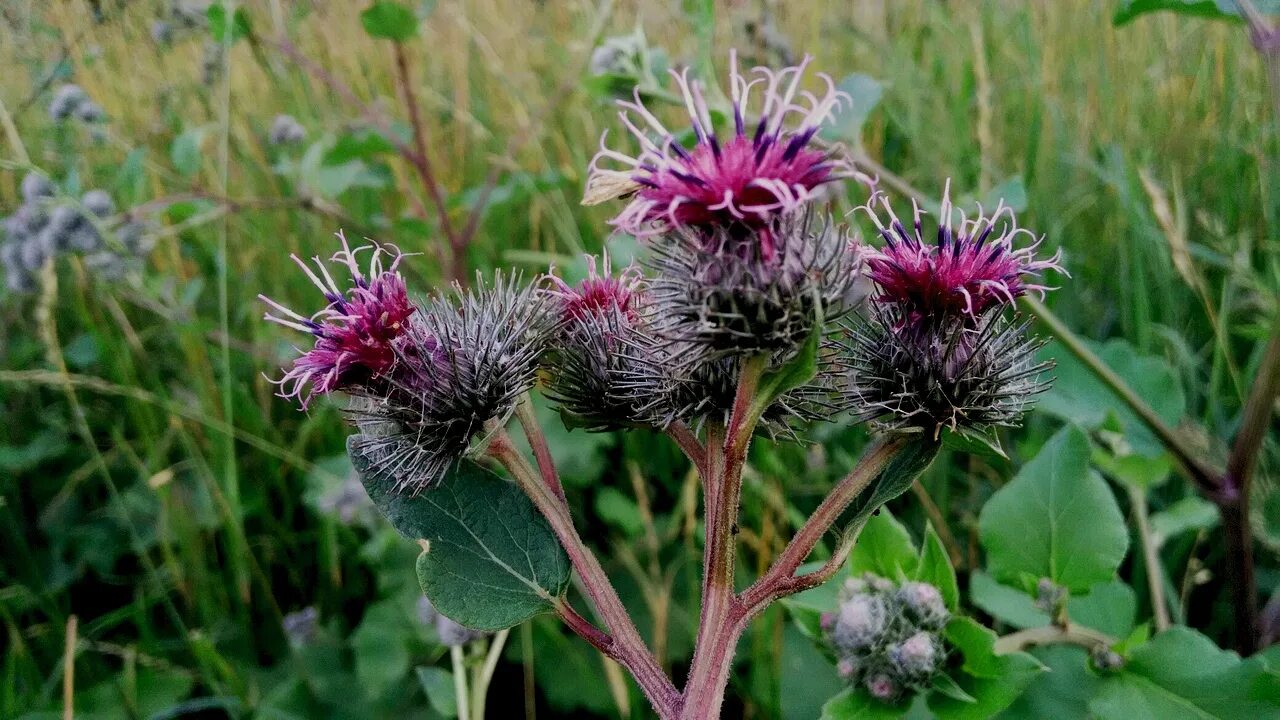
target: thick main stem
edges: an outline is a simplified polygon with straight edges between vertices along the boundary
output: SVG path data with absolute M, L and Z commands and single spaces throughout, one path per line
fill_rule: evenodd
M 735 554 L 742 471 L 750 441 L 758 420 L 760 382 L 768 365 L 768 357 L 762 355 L 750 358 L 743 363 L 733 406 L 727 428 L 711 422 L 707 429 L 705 471 L 703 479 L 706 520 L 701 612 L 694 654 L 684 696 L 681 718 L 718 718 L 737 637 L 742 631 L 731 632 L 731 628 L 742 618 L 735 594 Z
M 628 669 L 651 704 L 663 718 L 673 718 L 679 703 L 679 693 L 649 651 L 598 560 L 582 540 L 573 524 L 567 505 L 545 484 L 542 478 L 515 448 L 505 430 L 497 429 L 490 440 L 488 452 L 508 469 L 515 481 L 549 523 L 582 581 L 586 593 L 609 632 L 601 631 L 579 616 L 561 599 L 557 604 L 557 610 L 571 628 L 589 642 Z
M 851 538 L 845 537 L 830 560 L 817 571 L 799 576 L 794 574 L 821 538 L 839 518 L 857 496 L 871 484 L 887 464 L 907 443 L 903 437 L 879 440 L 867 451 L 854 469 L 832 490 L 762 578 L 739 595 L 714 595 L 715 610 L 708 612 L 705 607 L 689 681 L 685 689 L 681 720 L 707 720 L 718 717 L 730 675 L 734 652 L 739 639 L 753 618 L 765 609 L 773 600 L 818 585 L 830 578 L 842 565 L 852 545 Z M 713 525 L 708 518 L 708 533 Z M 732 587 L 732 573 L 728 583 Z

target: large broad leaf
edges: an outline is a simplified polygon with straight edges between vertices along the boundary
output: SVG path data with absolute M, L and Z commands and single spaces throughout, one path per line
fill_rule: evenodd
M 930 524 L 927 528 L 919 560 L 913 576 L 915 580 L 931 584 L 939 590 L 948 609 L 954 612 L 958 610 L 959 600 L 959 590 L 955 571 L 941 539 Z
M 1033 460 L 1026 464 L 1014 479 L 994 495 L 983 508 L 979 519 L 980 539 L 988 553 L 988 571 L 997 579 L 1021 585 L 1042 577 L 1076 592 L 1112 578 L 1127 550 L 1128 534 L 1124 519 L 1107 483 L 1089 469 L 1090 442 L 1079 429 L 1067 425 L 1049 440 Z
M 1102 720 L 1167 720 L 1171 718 L 1241 720 L 1280 717 L 1280 675 L 1268 670 L 1266 661 L 1258 657 L 1242 660 L 1235 653 L 1222 650 L 1207 638 L 1186 627 L 1175 627 L 1164 632 L 1131 653 L 1123 669 L 1104 680 L 1098 693 L 1089 706 L 1093 715 Z
M 547 522 L 516 486 L 468 460 L 460 463 L 436 486 L 417 495 L 395 492 L 396 480 L 378 469 L 374 452 L 363 447 L 360 434 L 348 440 L 348 451 L 371 499 L 396 529 L 409 538 L 427 540 L 428 548 L 418 557 L 417 570 L 422 588 L 439 612 L 465 626 L 489 631 L 510 627 L 551 608 L 553 601 L 564 593 L 570 578 L 569 560 Z
M 914 571 L 918 563 L 917 551 L 909 533 L 886 508 L 868 519 L 859 534 L 849 559 L 849 572 L 854 576 L 869 572 L 896 581 L 905 578 Z
M 849 689 L 830 699 L 822 708 L 821 720 L 895 720 L 903 717 L 907 709 L 906 705 L 892 705 L 873 699 L 865 692 Z
M 1019 698 L 1002 714 L 998 716 L 1001 720 L 1058 719 L 1091 717 L 1087 706 L 1097 690 L 1099 679 L 1089 668 L 1088 652 L 1084 648 L 1062 645 L 1051 645 L 1033 649 L 1030 653 L 1047 667 L 1049 671 L 1040 675 L 1027 687 Z
M 1088 429 L 1100 428 L 1110 420 L 1117 421 L 1133 453 L 1153 457 L 1164 453 L 1163 446 L 1147 427 L 1106 385 L 1059 343 L 1051 342 L 1039 353 L 1043 359 L 1056 359 L 1056 380 L 1052 389 L 1040 399 L 1039 408 Z M 1178 376 L 1164 359 L 1141 355 L 1125 341 L 1116 339 L 1101 345 L 1087 343 L 1103 362 L 1126 382 L 1131 389 L 1167 424 L 1176 426 L 1185 412 L 1185 398 Z
M 955 616 L 942 631 L 945 638 L 963 657 L 962 673 L 954 673 L 957 686 L 969 698 L 961 699 L 946 693 L 935 692 L 930 694 L 928 700 L 929 707 L 939 719 L 967 718 L 982 719 L 990 718 L 1010 705 L 1044 668 L 1035 658 L 1023 652 L 997 655 L 994 648 L 997 634 L 969 618 Z
M 1115 25 L 1124 24 L 1143 14 L 1159 11 L 1170 11 L 1190 15 L 1214 19 L 1235 18 L 1241 14 L 1240 6 L 1237 0 L 1121 0 L 1113 19 Z M 1280 0 L 1253 0 L 1255 4 L 1263 14 L 1280 14 Z

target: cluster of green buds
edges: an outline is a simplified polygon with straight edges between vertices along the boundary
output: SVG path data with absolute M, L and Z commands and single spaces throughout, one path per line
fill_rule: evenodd
M 872 697 L 885 702 L 893 702 L 908 693 L 926 688 L 944 663 L 946 650 L 940 632 L 951 617 L 939 590 L 931 584 L 912 581 L 897 583 L 869 573 L 863 576 L 847 579 L 840 593 L 840 603 L 835 611 L 821 617 L 824 637 L 837 659 L 837 673 L 852 686 L 865 688 Z

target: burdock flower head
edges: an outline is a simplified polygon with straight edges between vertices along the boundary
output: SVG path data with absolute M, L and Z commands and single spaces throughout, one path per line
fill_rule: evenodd
M 772 254 L 771 222 L 803 205 L 820 185 L 854 174 L 851 167 L 833 154 L 810 146 L 819 129 L 849 97 L 836 89 L 829 75 L 819 74 L 827 89 L 817 95 L 799 88 L 809 57 L 796 66 L 777 71 L 755 67 L 751 77 L 739 73 L 736 53 L 730 53 L 730 75 L 733 127 L 725 136 L 718 135 L 700 82 L 688 78 L 688 70 L 672 71 L 692 123 L 693 147 L 686 147 L 676 131 L 669 130 L 641 101 L 638 89 L 633 101 L 619 101 L 621 120 L 641 146 L 635 157 L 609 148 L 602 137 L 600 151 L 592 161 L 585 202 L 589 204 L 634 193 L 627 207 L 611 223 L 635 236 L 650 236 L 681 227 L 736 227 L 755 231 L 766 255 Z M 758 109 L 752 110 L 753 91 L 762 99 Z
M 534 386 L 539 361 L 545 351 L 550 327 L 549 316 L 542 289 L 521 285 L 520 276 L 497 273 L 487 285 L 478 275 L 476 288 L 464 290 L 456 285 L 452 293 L 439 293 L 421 307 L 410 332 L 394 347 L 396 362 L 393 371 L 383 376 L 384 381 L 350 389 L 352 401 L 346 413 L 361 432 L 349 440 L 349 452 L 366 460 L 372 471 L 393 480 L 397 488 L 417 492 L 435 485 L 491 428 L 491 422 L 501 424 L 511 415 L 520 396 Z
M 295 255 L 293 259 L 323 295 L 327 304 L 313 315 L 304 316 L 263 295 L 258 297 L 273 310 L 264 315 L 266 320 L 309 334 L 314 338 L 314 344 L 295 359 L 291 368 L 277 381 L 282 397 L 297 400 L 305 410 L 315 395 L 358 387 L 382 386 L 401 356 L 400 349 L 417 309 L 410 300 L 398 267 L 403 257 L 397 250 L 374 245 L 352 249 L 340 231 L 341 250 L 332 256 L 331 261 L 344 267 L 350 277 L 350 288 L 341 287 L 318 257 L 313 259 L 315 270 Z M 367 275 L 361 268 L 357 257 L 360 252 L 369 252 Z
M 1044 342 L 1026 335 L 1027 323 L 1007 319 L 1004 312 L 1018 296 L 1049 290 L 1039 279 L 1045 270 L 1061 271 L 1058 254 L 1044 261 L 1035 257 L 1041 240 L 1016 225 L 1012 212 L 1002 204 L 990 218 L 983 215 L 951 225 L 954 210 L 948 196 L 942 204 L 936 242 L 925 241 L 919 207 L 915 209 L 912 228 L 905 227 L 882 197 L 874 196 L 866 208 L 886 245 L 867 254 L 868 274 L 877 286 L 876 301 L 867 315 L 851 325 L 848 340 L 849 365 L 847 406 L 859 419 L 877 419 L 890 428 L 921 430 L 937 439 L 944 428 L 961 433 L 985 433 L 994 427 L 1017 425 L 1035 397 L 1048 388 L 1050 363 L 1038 362 L 1035 355 Z M 889 216 L 886 223 L 872 208 L 878 201 Z M 1017 249 L 1013 242 L 1023 234 L 1033 241 Z
M 646 286 L 638 268 L 630 266 L 614 274 L 606 252 L 600 261 L 588 255 L 588 276 L 575 286 L 552 274 L 548 276 L 549 294 L 558 326 L 548 359 L 552 370 L 547 394 L 558 404 L 567 422 L 595 430 L 650 423 L 646 399 L 634 390 L 637 378 L 645 376 L 653 361 L 645 343 L 646 323 L 640 313 L 645 300 Z
M 1051 269 L 1065 274 L 1060 264 L 1060 250 L 1047 260 L 1034 257 L 1043 239 L 1018 226 L 1012 210 L 1001 202 L 989 218 L 980 212 L 973 220 L 962 217 L 958 226 L 950 223 L 955 210 L 951 202 L 948 181 L 939 215 L 935 241 L 925 238 L 922 222 L 923 213 L 915 203 L 911 228 L 902 223 L 883 194 L 875 193 L 863 208 L 877 228 L 885 246 L 869 252 L 867 262 L 869 274 L 879 288 L 878 302 L 896 304 L 906 313 L 921 319 L 965 316 L 974 321 L 992 306 L 1012 303 L 1017 297 L 1034 292 L 1042 297 L 1048 289 L 1040 280 L 1044 271 Z M 1030 241 L 1020 249 L 1013 244 L 1022 235 Z M 877 203 L 887 216 L 887 220 L 876 211 Z

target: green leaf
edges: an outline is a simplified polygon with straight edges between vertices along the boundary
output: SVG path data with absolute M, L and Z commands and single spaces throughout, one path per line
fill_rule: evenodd
M 833 123 L 823 130 L 822 134 L 834 140 L 842 141 L 857 147 L 861 146 L 864 125 L 871 112 L 878 106 L 883 94 L 883 84 L 868 75 L 854 73 L 843 78 L 838 84 L 838 90 L 846 92 L 851 100 L 849 105 L 837 113 Z
M 367 160 L 380 155 L 394 153 L 397 147 L 379 132 L 371 129 L 364 128 L 341 134 L 324 154 L 321 161 L 321 165 L 341 165 L 353 160 Z
M 961 653 L 964 660 L 961 669 L 967 674 L 981 678 L 998 678 L 1002 670 L 1002 664 L 994 651 L 994 644 L 997 638 L 996 633 L 971 618 L 963 616 L 954 616 L 943 629 L 943 635 L 950 644 Z
M 820 720 L 895 720 L 903 717 L 906 710 L 905 705 L 890 705 L 871 698 L 867 693 L 857 690 L 849 689 L 835 696 L 823 706 Z
M 1007 460 L 1008 456 L 1002 446 L 997 432 L 993 429 L 983 432 L 965 428 L 954 431 L 946 430 L 943 435 L 943 446 L 949 449 L 973 455 L 993 457 L 999 457 Z
M 1138 454 L 1150 457 L 1162 455 L 1164 447 L 1140 419 L 1106 385 L 1059 343 L 1051 341 L 1039 354 L 1042 359 L 1056 359 L 1056 380 L 1052 389 L 1041 398 L 1038 408 L 1088 429 L 1101 428 L 1111 416 L 1118 420 L 1132 452 L 1112 454 Z M 1101 345 L 1084 341 L 1106 365 L 1122 378 L 1137 395 L 1143 399 L 1162 420 L 1171 425 L 1177 425 L 1185 411 L 1185 398 L 1178 374 L 1161 358 L 1140 355 L 1133 347 L 1123 340 L 1115 339 Z
M 629 536 L 637 536 L 643 531 L 644 525 L 640 510 L 634 500 L 615 488 L 606 486 L 600 489 L 595 498 L 595 509 L 601 519 Z
M 1048 672 L 1039 675 L 1004 713 L 998 716 L 1002 720 L 1013 720 L 1085 718 L 1091 717 L 1087 705 L 1096 692 L 1100 681 L 1090 670 L 1087 650 L 1079 647 L 1062 645 L 1052 645 L 1033 649 L 1030 653 L 1048 668 Z
M 411 666 L 411 656 L 407 641 L 411 634 L 406 630 L 413 621 L 392 599 L 373 604 L 366 612 L 359 626 L 352 634 L 350 642 L 355 661 L 356 675 L 362 686 L 375 696 L 382 694 L 407 675 Z
M 966 704 L 976 703 L 977 699 L 965 692 L 955 680 L 945 673 L 939 673 L 933 680 L 930 690 L 948 698 Z
M 776 677 L 779 695 L 778 701 L 780 720 L 812 720 L 820 715 L 823 704 L 846 687 L 847 683 L 839 678 L 833 667 L 834 660 L 819 644 L 812 641 L 791 625 L 785 624 L 782 629 L 781 650 Z
M 432 708 L 441 715 L 447 718 L 457 717 L 457 697 L 452 673 L 441 668 L 430 666 L 421 666 L 415 669 L 418 680 Z
M 1134 629 L 1137 613 L 1137 599 L 1134 590 L 1122 581 L 1113 580 L 1095 585 L 1083 596 L 1073 596 L 1068 599 L 1067 612 L 1072 622 L 1085 626 L 1114 637 L 1124 637 Z
M 957 682 L 960 688 L 972 698 L 973 702 L 961 701 L 942 693 L 929 693 L 928 705 L 939 720 L 987 720 L 1002 711 L 1015 701 L 1025 688 L 1046 669 L 1035 658 L 1023 651 L 1004 655 L 996 655 L 997 671 L 996 677 L 984 678 L 964 675 Z
M 1236 19 L 1241 14 L 1237 0 L 1121 0 L 1113 18 L 1113 25 L 1122 25 L 1143 14 L 1159 11 L 1166 11 L 1212 19 Z M 1253 0 L 1255 4 L 1263 14 L 1280 14 L 1280 0 Z
M 367 33 L 373 37 L 401 42 L 416 36 L 418 21 L 412 10 L 401 3 L 390 0 L 377 0 L 361 13 L 361 22 Z
M 781 395 L 810 381 L 816 376 L 818 367 L 817 360 L 819 348 L 824 330 L 822 318 L 818 317 L 804 344 L 800 347 L 795 356 L 778 369 L 767 372 L 761 380 L 758 401 L 770 402 Z
M 988 553 L 988 571 L 998 580 L 1016 582 L 1025 577 L 1046 578 L 1073 591 L 1084 591 L 1096 583 L 1112 579 L 1128 547 L 1128 533 L 1124 519 L 1107 483 L 1089 469 L 1089 441 L 1079 429 L 1067 425 L 1048 441 L 1035 458 L 1028 462 L 1011 482 L 994 494 L 982 509 L 979 519 L 980 540 Z
M 1207 638 L 1188 628 L 1174 627 L 1156 636 L 1151 642 L 1134 650 L 1121 670 L 1105 679 L 1096 697 L 1088 707 L 1099 720 L 1166 720 L 1170 718 L 1215 718 L 1225 720 L 1251 720 L 1280 717 L 1280 676 L 1268 670 L 1265 660 L 1255 657 L 1243 661 L 1235 653 L 1222 650 Z
M 938 588 L 948 608 L 953 612 L 957 610 L 959 605 L 959 591 L 956 575 L 942 541 L 930 523 L 926 529 L 922 550 L 913 577 L 917 580 L 928 583 Z
M 845 517 L 850 518 L 843 523 L 846 533 L 856 531 L 865 524 L 875 511 L 891 500 L 906 492 L 937 455 L 941 444 L 929 438 L 920 436 L 912 440 L 890 460 L 874 483 L 871 492 L 865 492 L 856 499 Z
M 181 176 L 188 178 L 193 177 L 200 169 L 202 161 L 201 146 L 209 128 L 202 126 L 188 129 L 177 136 L 170 145 L 170 158 L 174 167 Z
M 206 11 L 209 30 L 214 41 L 221 44 L 233 44 L 239 40 L 249 36 L 251 32 L 251 28 L 248 17 L 243 7 L 237 7 L 232 15 L 231 22 L 227 22 L 227 9 L 224 0 L 210 5 Z
M 849 559 L 849 571 L 853 576 L 869 572 L 893 580 L 904 578 L 917 570 L 919 562 L 917 552 L 909 532 L 893 516 L 887 509 L 882 509 L 880 513 L 869 518 L 859 534 Z
M 1150 520 L 1152 532 L 1158 544 L 1182 533 L 1196 530 L 1207 530 L 1217 525 L 1220 516 L 1214 504 L 1198 496 L 1191 495 L 1176 502 L 1164 510 L 1152 514 Z
M 517 487 L 472 462 L 463 460 L 435 487 L 415 495 L 395 492 L 396 480 L 377 466 L 359 434 L 348 439 L 348 450 L 356 470 L 375 505 L 399 532 L 410 538 L 427 540 L 430 546 L 417 559 L 417 574 L 424 591 L 438 611 L 464 626 L 484 630 L 499 630 L 515 625 L 539 613 L 550 610 L 554 600 L 563 594 L 569 582 L 570 567 L 566 554 L 545 520 Z

